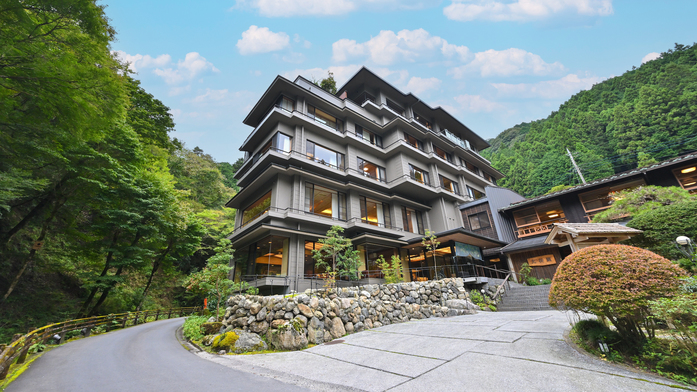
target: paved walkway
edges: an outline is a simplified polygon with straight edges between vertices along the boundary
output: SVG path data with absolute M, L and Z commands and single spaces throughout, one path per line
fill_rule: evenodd
M 169 392 L 220 391 L 273 391 L 296 392 L 309 390 L 299 387 L 303 380 L 295 380 L 294 385 L 248 373 L 225 368 L 188 352 L 176 338 L 175 332 L 183 324 L 183 318 L 154 322 L 70 342 L 46 353 L 31 364 L 28 369 L 6 388 L 5 392 L 39 392 L 46 391 L 69 392 L 165 391 Z
M 674 382 L 647 374 L 631 371 L 582 354 L 576 351 L 563 340 L 563 334 L 570 326 L 566 314 L 556 311 L 534 311 L 530 312 L 482 312 L 477 314 L 450 318 L 434 318 L 387 326 L 346 336 L 343 343 L 320 345 L 304 351 L 272 354 L 239 356 L 215 356 L 203 352 L 198 355 L 226 366 L 323 390 L 412 391 L 442 390 L 447 391 L 594 391 L 632 392 L 645 391 L 676 391 Z M 307 381 L 317 381 L 314 387 Z

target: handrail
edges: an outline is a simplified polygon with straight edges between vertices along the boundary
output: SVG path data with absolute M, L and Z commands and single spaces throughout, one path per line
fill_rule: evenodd
M 503 287 L 507 284 L 509 279 L 512 275 L 512 274 L 510 271 L 506 277 L 505 277 L 504 281 L 500 284 L 492 298 L 493 301 L 496 301 L 496 299 L 500 293 Z
M 182 315 L 198 312 L 201 307 L 182 307 L 176 308 L 151 310 L 114 314 L 69 320 L 44 326 L 33 330 L 15 340 L 5 347 L 0 354 L 0 380 L 5 379 L 13 363 L 22 364 L 26 359 L 29 350 L 32 345 L 45 342 L 57 333 L 62 339 L 68 331 L 85 330 L 85 336 L 89 336 L 92 328 L 105 325 L 108 331 L 112 323 L 118 323 L 112 327 L 126 328 L 129 321 L 133 321 L 132 325 L 137 325 L 140 318 L 143 323 L 147 322 L 148 317 L 155 316 L 155 322 L 162 315 L 167 314 L 167 319 L 176 314 Z

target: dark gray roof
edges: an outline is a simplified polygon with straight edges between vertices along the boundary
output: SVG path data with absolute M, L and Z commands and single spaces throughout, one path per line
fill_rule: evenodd
M 460 211 L 461 210 L 478 205 L 488 202 L 488 198 L 486 197 L 485 197 L 472 201 L 468 202 L 459 206 Z
M 551 247 L 557 247 L 557 245 L 551 245 L 545 243 L 546 236 L 537 236 L 532 238 L 524 239 L 520 239 L 516 241 L 501 248 L 501 251 L 505 253 L 509 253 L 517 251 L 521 251 L 529 249 Z
M 626 178 L 683 162 L 692 159 L 697 159 L 697 153 L 693 152 L 682 156 L 671 159 L 649 166 L 635 169 L 613 175 L 605 178 L 599 179 L 580 185 L 576 186 L 560 191 L 531 198 L 515 203 L 513 203 L 506 207 L 500 209 L 500 211 L 505 211 L 527 205 L 544 200 L 555 198 L 561 195 L 576 192 L 580 190 Z

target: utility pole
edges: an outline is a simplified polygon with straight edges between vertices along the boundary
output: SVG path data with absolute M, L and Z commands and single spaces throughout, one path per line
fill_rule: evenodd
M 575 161 L 573 156 L 567 147 L 566 150 L 576 171 L 580 177 L 583 183 L 586 184 L 586 181 L 581 172 L 581 171 Z

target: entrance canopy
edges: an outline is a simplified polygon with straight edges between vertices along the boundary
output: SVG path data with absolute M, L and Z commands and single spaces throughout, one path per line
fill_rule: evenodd
M 555 244 L 560 247 L 569 245 L 573 253 L 585 247 L 602 244 L 613 244 L 625 240 L 642 233 L 642 231 L 624 226 L 616 223 L 554 223 L 554 227 L 544 241 L 547 244 Z
M 496 240 L 470 232 L 462 228 L 457 228 L 441 232 L 435 234 L 439 242 L 444 243 L 452 240 L 453 241 L 467 244 L 479 247 L 485 249 L 499 247 L 506 245 L 506 242 Z M 421 237 L 410 240 L 408 248 L 412 248 L 412 245 L 421 244 L 422 238 Z

